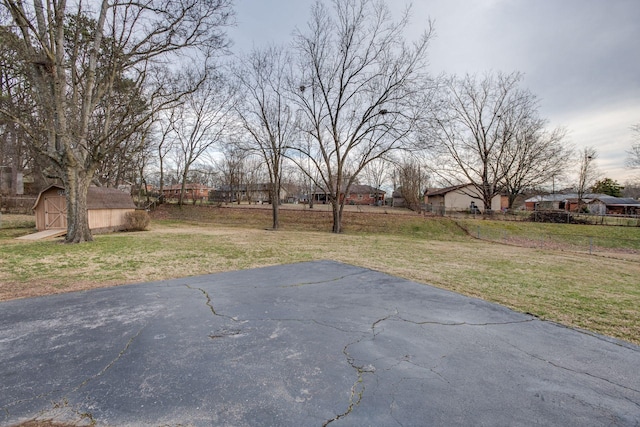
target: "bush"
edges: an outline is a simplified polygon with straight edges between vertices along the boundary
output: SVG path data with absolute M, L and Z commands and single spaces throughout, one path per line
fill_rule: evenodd
M 150 222 L 150 218 L 147 212 L 143 210 L 135 210 L 137 211 L 127 213 L 125 216 L 125 231 L 142 231 L 146 230 Z
M 588 222 L 583 219 L 575 218 L 571 213 L 562 211 L 534 211 L 529 217 L 529 221 L 535 222 L 554 223 L 582 224 L 588 224 Z

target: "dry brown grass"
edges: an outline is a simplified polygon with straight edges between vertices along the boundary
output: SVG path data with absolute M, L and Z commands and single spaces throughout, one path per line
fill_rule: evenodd
M 348 212 L 345 216 L 345 234 L 330 234 L 331 218 L 330 212 L 282 211 L 282 231 L 268 231 L 271 219 L 269 209 L 205 208 L 186 207 L 182 210 L 170 208 L 156 212 L 148 232 L 97 235 L 94 243 L 83 245 L 63 245 L 52 242 L 19 243 L 5 240 L 0 248 L 0 300 L 53 293 L 297 262 L 330 259 L 376 270 L 495 302 L 551 320 L 612 336 L 640 344 L 640 262 L 636 259 L 617 259 L 552 249 L 518 247 L 472 239 L 453 223 L 445 219 L 428 219 L 410 214 Z

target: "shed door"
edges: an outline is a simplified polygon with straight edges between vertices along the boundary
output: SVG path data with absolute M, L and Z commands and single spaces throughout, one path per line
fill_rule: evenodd
M 67 229 L 67 221 L 66 200 L 64 196 L 49 196 L 44 198 L 45 220 L 45 229 L 54 229 L 58 228 L 63 229 Z

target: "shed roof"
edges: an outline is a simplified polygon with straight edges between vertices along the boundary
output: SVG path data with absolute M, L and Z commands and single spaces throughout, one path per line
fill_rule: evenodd
M 130 194 L 114 188 L 90 186 L 88 190 L 87 199 L 87 210 L 110 209 L 135 209 L 136 207 Z M 63 186 L 57 184 L 53 184 L 41 191 L 34 205 L 33 210 L 37 207 L 43 194 L 52 188 L 57 188 L 61 190 L 65 190 Z
M 136 207 L 130 194 L 114 188 L 102 187 L 98 187 L 90 186 L 87 197 L 87 209 L 135 209 Z

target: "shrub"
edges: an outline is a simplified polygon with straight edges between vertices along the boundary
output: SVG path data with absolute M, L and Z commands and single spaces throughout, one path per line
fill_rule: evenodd
M 562 211 L 534 211 L 529 217 L 529 221 L 535 222 L 554 223 L 584 224 L 588 224 L 588 222 L 583 219 L 574 217 L 571 213 Z
M 147 212 L 143 210 L 135 210 L 137 211 L 130 212 L 125 215 L 125 231 L 141 231 L 146 230 L 150 222 L 150 218 Z

